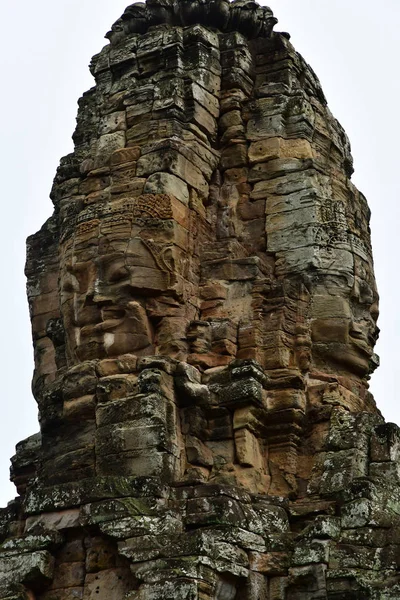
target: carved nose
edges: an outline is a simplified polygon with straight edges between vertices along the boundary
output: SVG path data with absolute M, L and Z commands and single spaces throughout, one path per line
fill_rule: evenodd
M 85 305 L 90 305 L 95 304 L 95 295 L 93 291 L 90 291 L 86 293 L 85 298 Z
M 87 290 L 85 296 L 85 304 L 98 304 L 104 301 L 104 297 L 98 278 L 96 277 L 91 280 L 88 284 Z
M 113 303 L 113 298 L 111 298 L 109 294 L 105 293 L 108 289 L 101 286 L 97 282 L 92 288 L 87 291 L 85 301 L 86 305 L 96 305 L 100 307 L 104 305 L 108 305 Z
M 351 336 L 357 339 L 364 339 L 365 335 L 363 329 L 359 324 L 354 321 L 352 321 L 350 325 L 350 329 L 349 329 Z
M 98 295 L 97 290 L 97 281 L 95 277 L 91 277 L 87 283 L 87 287 L 85 295 L 85 303 L 88 304 L 92 304 L 96 302 L 96 296 Z
M 96 305 L 101 306 L 105 304 L 109 304 L 110 302 L 110 298 L 100 293 L 96 290 L 92 290 L 94 291 L 87 292 L 85 299 L 85 304 L 88 305 Z

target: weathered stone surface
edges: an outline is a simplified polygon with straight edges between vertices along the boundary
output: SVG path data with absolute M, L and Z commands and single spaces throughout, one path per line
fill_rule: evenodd
M 292 47 L 287 34 L 272 32 L 276 21 L 269 8 L 241 0 L 149 0 L 129 6 L 107 35 L 110 43 L 91 61 L 95 85 L 80 101 L 73 153 L 61 160 L 51 193 L 56 212 L 29 241 L 26 269 L 35 358 L 33 391 L 39 407 L 40 433 L 18 444 L 10 472 L 20 497 L 0 512 L 0 596 L 6 600 L 291 600 L 394 599 L 400 597 L 400 436 L 398 427 L 384 423 L 368 390 L 369 378 L 379 361 L 373 350 L 377 337 L 378 298 L 373 270 L 368 205 L 351 181 L 352 159 L 346 134 L 330 112 L 316 75 Z

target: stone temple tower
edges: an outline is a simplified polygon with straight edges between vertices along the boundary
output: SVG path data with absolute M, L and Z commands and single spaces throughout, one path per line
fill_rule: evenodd
M 272 31 L 277 22 L 269 8 L 244 0 L 150 0 L 129 6 L 107 35 L 109 42 L 90 64 L 96 85 L 80 99 L 73 153 L 62 159 L 51 192 L 55 213 L 29 241 L 26 270 L 35 359 L 33 390 L 39 409 L 40 433 L 18 444 L 10 472 L 19 496 L 0 512 L 0 599 L 5 600 L 393 600 L 400 598 L 400 432 L 396 426 L 385 424 L 368 389 L 368 380 L 378 361 L 373 349 L 377 336 L 378 299 L 374 277 L 367 202 L 351 182 L 352 160 L 347 136 L 329 110 L 317 76 L 291 46 L 288 35 Z

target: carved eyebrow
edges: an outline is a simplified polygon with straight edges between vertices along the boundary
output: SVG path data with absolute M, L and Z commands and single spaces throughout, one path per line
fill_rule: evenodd
M 118 259 L 125 259 L 125 253 L 121 252 L 112 252 L 102 255 L 98 255 L 95 260 L 94 262 L 97 264 L 105 264 L 110 263 Z
M 71 274 L 76 274 L 80 273 L 85 270 L 86 267 L 87 269 L 87 265 L 93 264 L 89 261 L 82 262 L 84 261 L 81 262 L 77 262 L 74 264 L 70 262 L 70 263 L 66 264 L 66 270 Z

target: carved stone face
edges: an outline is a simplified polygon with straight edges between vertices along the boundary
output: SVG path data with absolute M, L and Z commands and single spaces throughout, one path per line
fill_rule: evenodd
M 78 225 L 71 236 L 62 244 L 60 281 L 61 297 L 61 310 L 67 338 L 67 352 L 70 363 L 85 360 L 115 356 L 132 352 L 136 354 L 154 354 L 154 327 L 146 312 L 147 299 L 171 290 L 175 280 L 172 270 L 176 249 L 173 244 L 159 242 L 150 237 L 151 228 L 156 229 L 165 238 L 165 221 L 145 222 L 134 216 L 131 209 L 120 209 L 98 218 L 86 221 Z
M 313 355 L 317 367 L 330 372 L 338 371 L 363 377 L 368 374 L 375 368 L 376 358 L 373 351 L 379 332 L 377 325 L 378 312 L 378 301 L 376 292 L 364 281 L 361 288 L 356 285 L 349 296 L 343 296 L 343 290 L 336 290 L 336 295 L 330 290 L 323 295 L 316 294 L 313 299 L 311 312 L 312 326 Z

